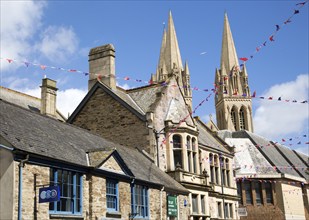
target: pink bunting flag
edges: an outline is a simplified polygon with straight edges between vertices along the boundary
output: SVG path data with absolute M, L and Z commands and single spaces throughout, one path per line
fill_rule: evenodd
M 14 61 L 11 59 L 7 59 L 8 62 L 11 63 Z
M 47 69 L 46 68 L 46 66 L 42 65 L 40 65 L 40 68 L 43 70 Z

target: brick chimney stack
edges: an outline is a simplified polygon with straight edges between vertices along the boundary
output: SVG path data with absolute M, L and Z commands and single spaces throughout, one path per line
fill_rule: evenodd
M 47 78 L 43 78 L 45 79 L 42 79 L 42 86 L 40 86 L 41 90 L 41 107 L 40 111 L 42 115 L 43 114 L 53 117 L 56 117 L 56 94 L 58 89 L 56 87 L 56 81 Z
M 98 78 L 107 86 L 111 89 L 114 90 L 116 89 L 115 68 L 115 49 L 113 45 L 111 44 L 101 46 L 97 47 L 91 49 L 89 53 L 89 73 L 88 90 L 90 90 L 97 80 Z

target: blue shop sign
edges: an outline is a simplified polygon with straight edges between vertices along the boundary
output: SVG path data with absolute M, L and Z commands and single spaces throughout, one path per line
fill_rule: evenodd
M 39 203 L 50 202 L 59 201 L 60 199 L 60 187 L 58 186 L 51 186 L 49 187 L 40 188 L 39 191 Z

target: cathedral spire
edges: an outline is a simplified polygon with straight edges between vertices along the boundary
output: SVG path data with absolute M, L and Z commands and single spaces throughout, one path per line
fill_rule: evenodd
M 220 70 L 216 70 L 215 79 L 215 84 L 217 89 L 217 93 L 215 97 L 216 112 L 218 128 L 221 129 L 227 129 L 232 131 L 247 130 L 253 132 L 252 110 L 252 106 L 248 81 L 248 75 L 245 65 L 241 70 L 239 67 L 238 59 L 227 15 L 225 12 L 224 19 L 223 37 L 222 41 L 221 58 Z
M 181 57 L 177 38 L 173 20 L 171 11 L 170 10 L 169 14 L 167 30 L 166 38 L 165 55 L 165 61 L 168 73 L 169 72 L 170 73 L 174 68 L 183 69 Z
M 221 70 L 223 66 L 224 66 L 227 71 L 231 71 L 233 67 L 238 66 L 239 66 L 238 59 L 234 43 L 233 39 L 232 34 L 229 23 L 227 13 L 225 13 L 224 20 L 223 36 L 222 41 L 221 60 Z

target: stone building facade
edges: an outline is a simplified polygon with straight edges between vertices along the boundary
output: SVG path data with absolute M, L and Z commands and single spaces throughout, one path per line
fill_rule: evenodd
M 115 48 L 111 45 L 100 46 L 90 50 L 89 57 L 89 92 L 69 118 L 68 122 L 93 132 L 103 137 L 123 145 L 134 145 L 147 154 L 159 168 L 167 173 L 190 191 L 189 198 L 185 204 L 191 209 L 187 219 L 196 220 L 223 218 L 238 219 L 237 211 L 238 203 L 237 191 L 232 169 L 234 149 L 218 138 L 208 125 L 204 124 L 201 120 L 192 117 L 192 91 L 190 85 L 190 76 L 188 63 L 183 67 L 175 29 L 171 13 L 170 12 L 167 29 L 163 34 L 158 67 L 155 74 L 150 76 L 150 82 L 148 86 L 125 90 L 116 86 L 111 78 L 115 78 Z M 98 82 L 94 83 L 94 77 L 98 78 Z
M 54 117 L 40 113 L 6 101 L 1 96 L 0 133 L 0 189 L 1 193 L 0 206 L 0 219 L 115 219 L 173 219 L 175 215 L 180 219 L 186 219 L 189 214 L 189 208 L 186 204 L 189 198 L 189 191 L 168 175 L 155 166 L 147 154 L 137 147 L 123 146 L 94 135 L 87 131 L 60 121 Z M 39 202 L 56 194 L 50 194 L 53 189 L 49 188 L 42 192 L 43 188 L 59 186 L 59 201 Z M 43 79 L 43 85 L 50 83 L 49 79 Z M 168 203 L 172 199 L 172 204 Z M 22 95 L 17 93 L 13 95 Z

